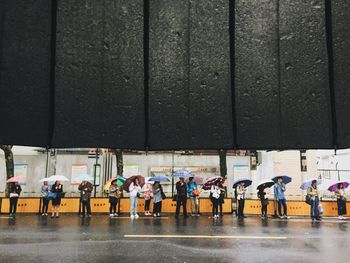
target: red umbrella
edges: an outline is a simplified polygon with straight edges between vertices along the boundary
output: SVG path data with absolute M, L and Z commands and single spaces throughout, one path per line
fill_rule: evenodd
M 204 184 L 202 189 L 205 190 L 210 190 L 212 185 L 215 185 L 218 181 L 220 187 L 224 187 L 225 181 L 226 183 L 226 178 L 219 176 L 215 176 L 210 178 L 204 183 L 206 184 Z
M 128 192 L 129 192 L 129 187 L 132 182 L 137 178 L 139 182 L 139 184 L 142 188 L 144 186 L 145 182 L 145 178 L 143 176 L 139 175 L 134 175 L 136 176 L 132 176 L 128 178 L 127 178 L 123 185 L 123 189 Z

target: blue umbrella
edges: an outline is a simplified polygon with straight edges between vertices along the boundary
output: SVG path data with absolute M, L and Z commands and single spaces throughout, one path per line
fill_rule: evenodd
M 252 184 L 252 180 L 248 179 L 238 179 L 240 180 L 236 180 L 233 185 L 232 187 L 235 188 L 242 182 L 244 182 L 244 187 L 247 187 L 251 185 Z
M 317 182 L 317 186 L 318 185 L 322 183 L 322 181 L 323 180 L 319 179 L 314 178 L 314 179 L 311 179 L 303 183 L 300 187 L 300 189 L 305 190 L 307 190 L 310 186 L 311 188 L 312 182 L 314 180 L 318 181 Z
M 148 179 L 149 182 L 170 182 L 170 179 L 168 177 L 160 175 L 161 176 L 155 176 Z
M 174 172 L 173 175 L 175 177 L 184 177 L 182 178 L 190 177 L 194 177 L 194 175 L 191 171 L 183 170 L 178 170 Z
M 278 175 L 280 176 L 276 176 L 271 179 L 273 181 L 276 183 L 277 183 L 278 178 L 282 178 L 283 183 L 286 184 L 290 183 L 292 180 L 292 178 L 286 175 Z

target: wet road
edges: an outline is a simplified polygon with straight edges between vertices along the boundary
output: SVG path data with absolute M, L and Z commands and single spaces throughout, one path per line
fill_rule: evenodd
M 33 215 L 18 215 L 16 219 L 11 219 L 4 215 L 0 215 L 0 262 L 131 262 L 299 262 L 349 262 L 349 257 L 344 255 L 350 248 L 349 222 L 332 219 L 326 219 L 320 223 L 312 223 L 308 218 L 292 218 L 288 220 L 271 219 L 264 221 L 256 217 L 250 217 L 243 220 L 238 220 L 230 215 L 225 215 L 223 219 L 215 221 L 207 216 L 177 220 L 172 216 L 155 219 L 151 218 L 147 219 L 140 218 L 132 221 L 125 217 L 110 219 L 105 215 L 94 216 L 90 219 L 83 219 L 75 215 L 62 215 L 59 219 L 43 218 Z

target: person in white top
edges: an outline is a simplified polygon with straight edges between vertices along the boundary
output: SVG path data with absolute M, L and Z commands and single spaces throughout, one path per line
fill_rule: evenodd
M 131 183 L 129 187 L 130 197 L 130 217 L 131 219 L 138 218 L 139 216 L 137 213 L 137 207 L 139 194 L 141 191 L 141 186 L 140 186 L 138 178 L 135 178 L 134 182 Z
M 241 218 L 245 217 L 243 213 L 244 209 L 245 199 L 245 193 L 247 189 L 244 187 L 245 183 L 243 182 L 242 182 L 237 186 L 236 190 L 238 203 L 238 217 Z
M 219 186 L 220 181 L 218 181 L 213 185 L 211 187 L 210 194 L 210 198 L 212 202 L 212 212 L 213 218 L 218 218 L 219 216 L 218 211 L 219 201 L 221 190 Z

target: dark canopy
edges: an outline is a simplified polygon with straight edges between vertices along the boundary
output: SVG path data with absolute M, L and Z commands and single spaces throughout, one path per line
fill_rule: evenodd
M 350 7 L 349 0 L 292 0 L 99 0 L 74 1 L 66 0 L 1 0 L 0 5 L 0 144 L 14 144 L 51 147 L 100 147 L 159 150 L 164 149 L 227 149 L 231 148 L 254 149 L 343 148 L 350 147 Z

